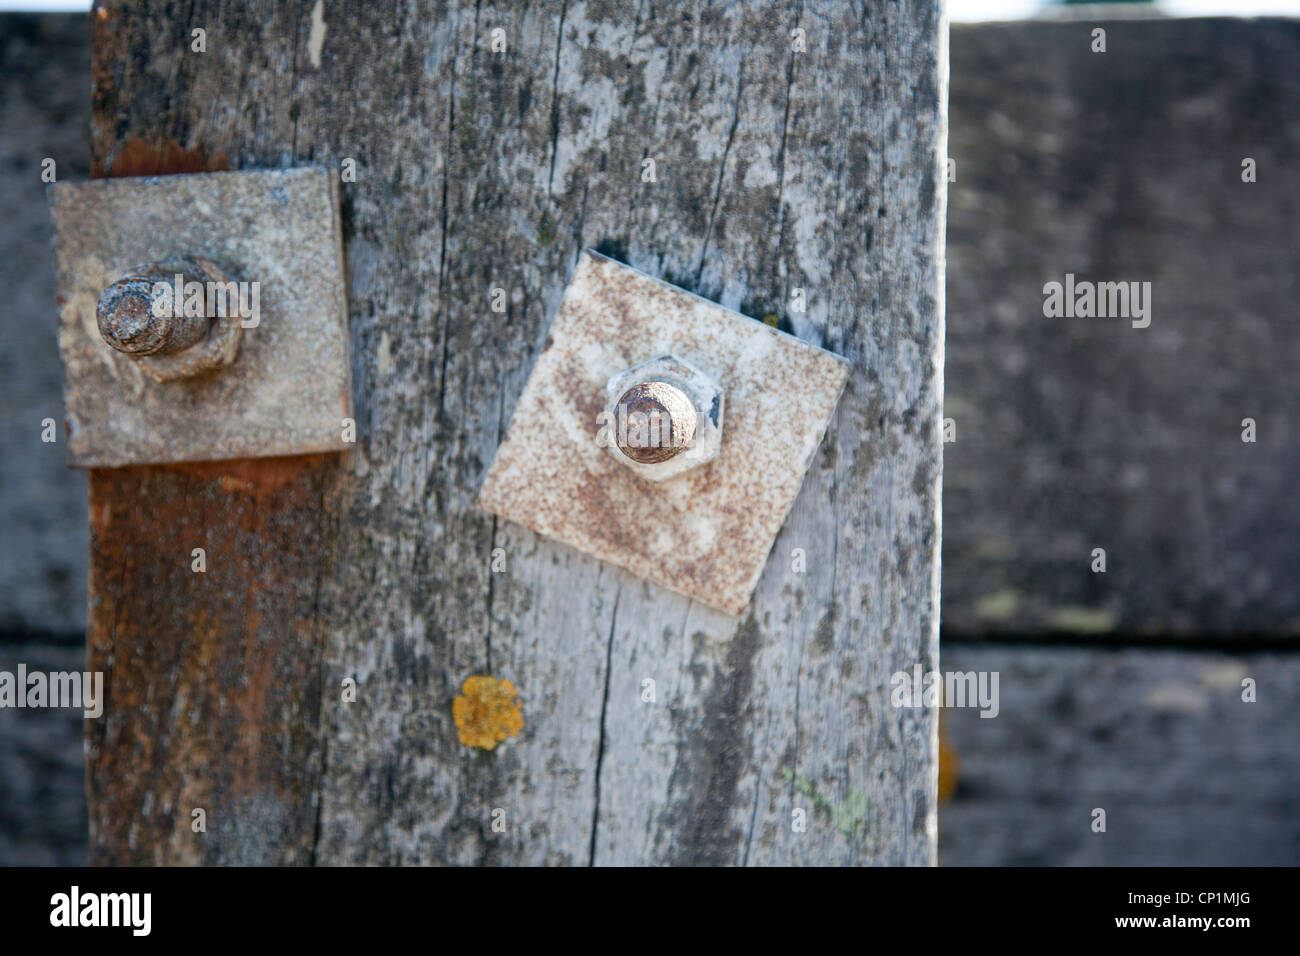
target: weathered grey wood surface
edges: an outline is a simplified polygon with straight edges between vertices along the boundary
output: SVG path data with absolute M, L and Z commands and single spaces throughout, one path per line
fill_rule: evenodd
M 1106 54 L 1091 52 L 1092 22 L 959 25 L 953 31 L 951 155 L 957 164 L 948 221 L 948 323 L 945 412 L 956 424 L 956 441 L 945 445 L 943 617 L 946 633 L 1108 634 L 1118 641 L 1132 635 L 1300 636 L 1300 499 L 1293 492 L 1300 461 L 1300 327 L 1295 320 L 1300 288 L 1300 185 L 1293 160 L 1300 137 L 1300 21 L 1207 19 L 1109 22 Z M 1043 285 L 1070 272 L 1085 281 L 1151 281 L 1153 304 L 1149 327 L 1137 329 L 1124 319 L 1043 317 Z M 1106 549 L 1107 573 L 1091 573 L 1093 548 Z M 1257 442 L 1242 443 L 1244 418 L 1256 420 Z M 1255 159 L 1257 182 L 1242 182 L 1242 160 Z
M 955 753 L 956 792 L 940 809 L 940 863 L 961 865 L 1294 866 L 1300 863 L 1300 750 L 1294 744 L 1300 717 L 1300 658 L 1289 652 L 1225 653 L 1153 650 L 943 644 L 944 671 L 998 671 L 1001 707 L 996 719 L 980 718 L 977 709 L 948 709 L 944 717 L 945 738 Z M 1106 810 L 1106 833 L 1092 832 L 1093 808 Z M 1256 702 L 1242 701 L 1244 678 L 1255 680 Z
M 257 680 L 239 685 L 245 730 L 264 701 L 265 725 L 223 757 L 224 732 L 202 722 L 169 726 L 177 660 L 152 664 L 133 623 L 182 642 L 218 589 L 197 593 L 169 620 L 143 610 L 170 575 L 146 550 L 162 529 L 99 521 L 91 593 L 133 615 L 91 620 L 92 655 L 117 657 L 108 697 L 129 680 L 129 710 L 100 732 L 92 768 L 92 853 L 99 859 L 298 860 L 332 863 L 926 863 L 935 860 L 935 722 L 932 714 L 889 707 L 888 675 L 936 659 L 944 113 L 946 54 L 934 3 L 862 4 L 452 4 L 394 11 L 363 3 L 109 6 L 95 16 L 95 158 L 102 173 L 357 160 L 357 181 L 343 186 L 359 447 L 334 466 L 287 472 L 152 469 L 135 479 L 94 473 L 91 492 L 128 515 L 133 503 L 199 494 L 197 521 L 216 521 L 243 486 L 268 520 L 221 533 L 243 567 L 247 652 L 221 646 L 235 624 L 226 619 L 198 644 L 224 679 L 238 679 L 237 655 L 254 654 Z M 847 392 L 746 616 L 736 622 L 476 511 L 472 502 L 580 249 L 589 245 L 751 315 L 777 314 L 796 334 L 853 360 Z M 450 704 L 465 677 L 482 671 L 513 680 L 523 696 L 525 732 L 489 755 L 459 745 Z M 208 801 L 208 834 L 194 841 L 181 805 L 141 823 L 146 806 L 174 798 L 149 782 L 186 780 Z M 134 735 L 157 741 L 156 766 L 122 784 L 111 779 Z M 831 826 L 832 807 L 862 807 L 851 827 Z M 293 662 L 304 654 L 312 691 L 296 687 Z M 510 290 L 506 314 L 489 310 L 491 288 Z M 807 289 L 807 314 L 788 312 L 793 288 Z M 207 30 L 207 53 L 188 51 L 192 27 Z M 354 674 L 360 699 L 342 704 L 340 682 Z M 791 832 L 794 808 L 810 811 L 807 833 Z M 220 694 L 187 685 L 215 715 Z M 291 611 L 276 610 L 277 588 L 292 591 Z M 506 571 L 490 572 L 493 549 L 505 549 Z M 807 573 L 792 571 L 794 548 L 806 551 Z M 792 52 L 793 29 L 806 30 L 806 52 Z M 494 808 L 505 810 L 506 833 L 490 829 Z M 491 52 L 492 29 L 502 29 L 507 51 Z M 656 681 L 656 702 L 642 702 L 643 680 Z M 216 769 L 186 765 L 196 747 Z M 133 580 L 112 577 L 129 554 Z M 280 583 L 259 591 L 258 568 Z

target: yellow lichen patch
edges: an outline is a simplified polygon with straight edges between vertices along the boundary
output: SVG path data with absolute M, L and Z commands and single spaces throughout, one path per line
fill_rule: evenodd
M 938 733 L 939 737 L 938 767 L 938 800 L 941 805 L 951 799 L 957 788 L 959 764 L 958 754 L 946 731 L 946 717 L 944 708 L 948 705 L 946 688 L 944 688 L 942 703 L 945 706 L 940 708 Z
M 943 724 L 941 719 L 940 725 L 939 752 L 938 797 L 940 803 L 947 802 L 954 794 L 957 786 L 959 761 L 956 749 L 951 743 L 944 732 Z
M 519 733 L 524 725 L 521 706 L 515 687 L 510 680 L 498 680 L 490 676 L 480 675 L 466 678 L 460 695 L 453 700 L 453 717 L 462 744 L 492 750 L 502 741 Z

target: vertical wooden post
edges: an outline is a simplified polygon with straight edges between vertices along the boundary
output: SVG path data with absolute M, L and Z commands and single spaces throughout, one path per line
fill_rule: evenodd
M 108 671 L 108 713 L 90 733 L 92 857 L 99 862 L 542 863 L 933 863 L 935 850 L 936 719 L 932 711 L 891 707 L 890 674 L 937 664 L 946 28 L 932 2 L 833 4 L 814 10 L 775 4 L 429 4 L 417 17 L 356 1 L 290 4 L 97 5 L 94 20 L 94 159 L 103 175 L 316 162 L 356 171 L 342 183 L 359 445 L 346 456 L 94 472 L 92 479 L 91 665 Z M 851 383 L 746 615 L 737 622 L 476 510 L 473 501 L 580 250 L 588 245 L 851 358 Z M 451 703 L 468 675 L 508 677 L 521 692 L 525 731 L 490 754 L 459 743 Z M 189 572 L 191 548 L 208 548 L 208 572 Z M 344 677 L 359 685 L 354 704 L 341 699 Z M 490 309 L 493 289 L 506 290 L 506 312 Z M 206 833 L 192 832 L 195 808 L 205 809 Z

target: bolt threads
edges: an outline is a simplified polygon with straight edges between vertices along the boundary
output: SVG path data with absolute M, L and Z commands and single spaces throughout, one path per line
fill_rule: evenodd
M 198 343 L 208 335 L 211 325 L 207 286 L 210 277 L 194 260 L 179 258 L 169 259 L 133 273 L 109 285 L 99 297 L 96 313 L 99 331 L 106 343 L 119 352 L 136 356 L 163 356 L 178 353 Z M 203 307 L 198 315 L 188 312 L 183 292 L 186 282 L 195 281 L 204 284 Z M 179 296 L 175 287 L 176 275 L 181 276 Z M 164 295 L 161 291 L 164 286 L 169 291 Z

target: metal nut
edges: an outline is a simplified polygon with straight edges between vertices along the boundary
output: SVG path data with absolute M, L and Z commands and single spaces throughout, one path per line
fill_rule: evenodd
M 611 377 L 606 387 L 605 419 L 610 430 L 609 452 L 621 463 L 648 481 L 661 482 L 707 464 L 717 456 L 721 443 L 723 392 L 721 386 L 703 371 L 676 356 L 665 355 L 641 363 Z

